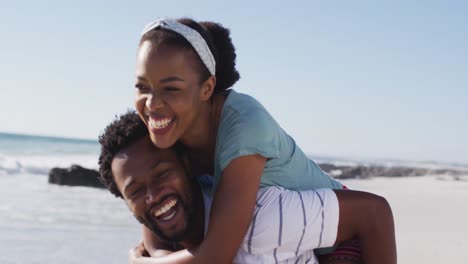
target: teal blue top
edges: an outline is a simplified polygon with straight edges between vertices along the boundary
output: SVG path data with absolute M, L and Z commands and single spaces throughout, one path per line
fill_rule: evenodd
M 212 191 L 215 191 L 224 170 L 233 159 L 242 156 L 256 154 L 268 158 L 261 179 L 260 186 L 280 186 L 293 190 L 301 190 L 323 188 L 342 189 L 342 185 L 322 171 L 316 163 L 308 158 L 295 142 L 279 125 L 261 104 L 250 96 L 231 90 L 224 103 L 219 124 L 215 153 L 214 182 Z

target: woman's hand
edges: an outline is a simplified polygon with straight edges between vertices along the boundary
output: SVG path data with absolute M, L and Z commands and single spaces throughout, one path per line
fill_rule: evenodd
M 129 252 L 129 263 L 132 264 L 141 264 L 140 259 L 145 255 L 147 255 L 147 252 L 144 246 L 142 240 L 136 247 L 132 248 Z
M 168 250 L 158 249 L 151 252 L 151 258 L 144 246 L 143 242 L 140 242 L 136 247 L 132 248 L 129 252 L 129 263 L 132 264 L 180 264 L 191 263 L 194 258 L 193 254 L 187 249 L 174 252 Z

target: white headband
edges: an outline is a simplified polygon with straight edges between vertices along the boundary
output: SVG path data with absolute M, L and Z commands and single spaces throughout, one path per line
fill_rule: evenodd
M 216 63 L 214 57 L 209 48 L 206 42 L 202 36 L 195 30 L 173 19 L 158 19 L 145 26 L 145 27 L 141 35 L 143 35 L 152 30 L 156 28 L 161 28 L 169 30 L 177 33 L 184 37 L 192 46 L 208 69 L 211 75 L 215 76 L 216 72 Z

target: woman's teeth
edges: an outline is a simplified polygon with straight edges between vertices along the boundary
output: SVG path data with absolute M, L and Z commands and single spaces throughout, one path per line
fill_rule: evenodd
M 167 127 L 172 121 L 172 119 L 168 118 L 163 119 L 155 120 L 151 118 L 150 117 L 149 122 L 150 126 L 157 129 L 161 129 Z
M 175 206 L 177 204 L 177 200 L 173 199 L 173 200 L 168 201 L 165 205 L 154 213 L 155 218 L 156 217 L 160 217 L 159 216 L 165 213 Z M 175 215 L 175 211 L 170 215 L 168 216 L 163 218 L 162 220 L 167 220 L 171 218 Z

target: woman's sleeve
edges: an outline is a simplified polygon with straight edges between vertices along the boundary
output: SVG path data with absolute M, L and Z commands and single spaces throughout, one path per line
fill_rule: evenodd
M 228 125 L 222 129 L 219 143 L 219 155 L 218 157 L 221 170 L 222 171 L 227 167 L 232 160 L 241 156 L 258 154 L 268 159 L 271 159 L 279 157 L 280 149 L 278 130 L 278 126 L 271 116 L 260 109 L 257 111 L 253 111 L 247 114 L 236 114 L 230 115 L 228 119 L 224 121 Z

